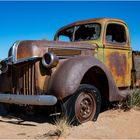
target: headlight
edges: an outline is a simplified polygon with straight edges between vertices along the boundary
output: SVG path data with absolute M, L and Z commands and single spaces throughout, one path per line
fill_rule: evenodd
M 44 56 L 42 58 L 42 65 L 47 68 L 51 68 L 56 67 L 59 61 L 57 56 L 54 54 L 49 52 L 49 53 L 44 54 Z
M 1 62 L 0 60 L 0 74 L 3 73 L 7 72 L 8 68 L 8 62 L 6 60 L 2 60 Z

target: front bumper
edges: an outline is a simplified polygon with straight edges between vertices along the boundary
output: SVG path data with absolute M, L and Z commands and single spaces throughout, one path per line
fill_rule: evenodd
M 0 102 L 3 103 L 15 104 L 22 105 L 40 105 L 38 106 L 45 105 L 49 105 L 47 106 L 55 105 L 57 102 L 57 98 L 55 96 L 51 95 L 22 95 L 8 94 L 0 93 Z

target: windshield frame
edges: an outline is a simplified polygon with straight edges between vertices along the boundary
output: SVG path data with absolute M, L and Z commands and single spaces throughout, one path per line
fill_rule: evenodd
M 80 42 L 77 40 L 75 40 L 75 33 L 78 26 L 88 25 L 92 25 L 96 24 L 97 25 L 98 24 L 100 29 L 98 37 L 99 38 L 86 40 L 80 40 L 83 41 L 89 41 L 98 40 L 100 38 L 101 34 L 102 27 L 100 23 L 98 22 L 93 22 L 91 23 L 79 24 L 71 26 L 68 27 L 58 31 L 55 36 L 54 40 L 60 41 L 62 40 L 59 40 L 59 37 L 64 34 L 62 34 L 62 33 L 67 30 L 71 28 L 73 28 L 74 29 L 72 35 L 73 33 L 72 38 L 69 42 Z M 68 37 L 67 35 L 66 37 Z M 67 40 L 66 42 L 68 42 Z

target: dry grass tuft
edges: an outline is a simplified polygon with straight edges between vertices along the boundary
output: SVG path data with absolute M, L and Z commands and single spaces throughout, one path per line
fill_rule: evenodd
M 138 89 L 133 89 L 129 95 L 128 96 L 126 100 L 126 104 L 129 110 L 130 109 L 137 107 L 140 107 L 140 90 Z
M 71 127 L 71 125 L 67 117 L 57 117 L 54 119 L 54 123 L 53 123 L 56 127 L 56 129 L 54 130 L 50 130 L 46 135 L 45 133 L 45 137 L 52 137 L 56 136 L 58 140 L 62 135 L 64 135 L 65 134 L 67 130 Z
M 59 117 L 61 118 L 56 118 L 54 122 L 55 127 L 56 125 L 57 130 L 59 130 L 61 134 L 60 135 L 64 134 L 65 133 L 67 129 L 71 127 L 71 123 L 69 121 L 67 117 Z
M 127 96 L 125 100 L 120 101 L 116 103 L 116 102 L 112 104 L 114 105 L 112 105 L 114 109 L 117 109 L 127 111 L 131 109 L 137 108 L 138 109 L 139 108 L 140 110 L 140 89 L 135 89 L 131 90 L 129 95 Z

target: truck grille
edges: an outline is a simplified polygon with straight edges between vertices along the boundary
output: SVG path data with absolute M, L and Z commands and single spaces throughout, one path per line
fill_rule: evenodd
M 12 79 L 13 81 L 12 80 L 13 86 L 13 93 L 15 94 L 30 95 L 34 95 L 36 94 L 35 83 L 35 64 L 33 63 L 29 63 L 31 64 L 27 64 L 20 66 L 14 66 L 12 73 L 13 77 Z

